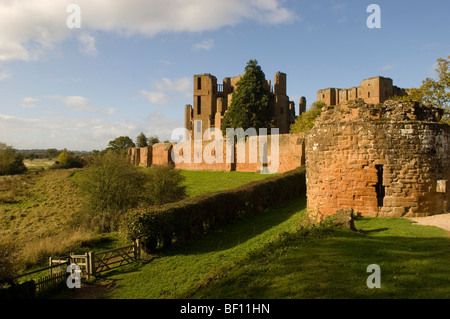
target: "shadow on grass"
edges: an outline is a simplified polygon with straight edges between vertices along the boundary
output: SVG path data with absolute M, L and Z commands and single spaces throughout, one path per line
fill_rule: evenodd
M 295 214 L 300 212 L 306 208 L 306 198 L 302 198 L 277 205 L 258 215 L 243 219 L 238 222 L 207 234 L 204 237 L 176 245 L 171 249 L 159 255 L 164 256 L 185 255 L 198 254 L 202 254 L 213 251 L 222 251 L 227 250 L 244 243 L 251 239 L 260 235 L 270 229 L 286 221 Z
M 390 227 L 369 230 L 364 235 L 345 230 L 336 230 L 326 237 L 316 238 L 310 236 L 306 237 L 299 233 L 286 240 L 279 240 L 272 249 L 265 247 L 242 262 L 219 280 L 214 281 L 190 295 L 191 298 L 252 298 L 256 299 L 275 298 L 287 299 L 322 298 L 344 299 L 351 298 L 377 298 L 446 299 L 450 294 L 450 238 L 430 235 L 422 237 L 409 236 L 383 236 L 383 232 L 393 231 Z M 381 269 L 381 289 L 368 289 L 367 278 L 372 274 L 367 272 L 367 267 L 372 264 L 378 264 Z M 392 220 L 393 227 L 407 227 Z
M 389 229 L 390 228 L 377 228 L 379 229 L 367 230 L 363 230 L 365 234 L 376 233 L 385 231 Z

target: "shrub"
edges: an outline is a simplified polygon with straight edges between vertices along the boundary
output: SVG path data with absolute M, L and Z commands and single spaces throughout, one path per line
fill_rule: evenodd
M 0 175 L 10 175 L 21 174 L 27 171 L 27 169 L 23 162 L 23 157 L 20 153 L 16 153 L 16 152 L 12 147 L 7 145 L 3 143 L 0 143 Z
M 17 275 L 19 270 L 18 266 L 17 255 L 17 250 L 14 244 L 3 240 L 0 244 L 0 286 L 6 283 L 10 285 L 14 283 L 14 279 Z
M 273 205 L 279 203 L 306 195 L 306 184 L 304 167 L 296 170 L 259 181 L 250 183 L 234 189 L 186 199 L 178 202 L 148 209 L 133 209 L 128 212 L 120 230 L 122 236 L 129 240 L 134 240 L 138 238 L 142 240 L 144 249 L 150 252 L 154 251 L 158 246 L 163 249 L 171 246 L 174 241 L 184 241 L 199 237 L 212 230 L 220 228 L 228 224 L 233 223 L 242 218 L 251 216 L 262 212 Z
M 99 231 L 115 231 L 124 212 L 139 205 L 147 206 L 156 205 L 178 200 L 185 196 L 185 189 L 179 185 L 182 180 L 180 172 L 167 168 L 153 168 L 147 171 L 128 162 L 126 157 L 116 152 L 110 151 L 104 154 L 94 157 L 88 167 L 79 174 L 78 182 L 85 201 L 87 214 L 84 218 L 97 227 Z
M 176 170 L 169 166 L 156 166 L 150 168 L 148 172 L 149 177 L 147 182 L 146 195 L 145 193 L 147 203 L 155 205 L 160 205 L 177 201 L 186 197 L 186 186 L 181 185 L 185 178 L 180 171 Z
M 66 150 L 63 150 L 59 155 L 56 160 L 54 165 L 51 167 L 58 169 L 58 168 L 67 169 L 76 168 L 80 168 L 84 167 L 85 163 L 84 159 L 79 156 L 75 155 L 71 153 Z

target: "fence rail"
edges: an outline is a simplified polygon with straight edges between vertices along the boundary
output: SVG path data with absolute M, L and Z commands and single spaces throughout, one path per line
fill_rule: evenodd
M 22 278 L 44 272 L 49 271 L 48 275 L 42 276 L 38 279 L 34 280 L 36 285 L 36 293 L 46 292 L 50 290 L 67 280 L 68 275 L 67 270 L 67 266 L 74 264 L 79 265 L 81 272 L 81 276 L 86 279 L 90 280 L 92 276 L 108 270 L 114 269 L 131 263 L 140 259 L 140 254 L 141 250 L 139 240 L 136 240 L 132 245 L 104 251 L 100 252 L 91 252 L 81 255 L 72 253 L 66 257 L 59 257 L 59 259 L 49 258 L 49 266 L 19 275 L 16 279 Z

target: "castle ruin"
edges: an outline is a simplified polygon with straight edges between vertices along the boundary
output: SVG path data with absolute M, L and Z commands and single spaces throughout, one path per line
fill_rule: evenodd
M 403 89 L 393 85 L 392 79 L 379 76 L 362 80 L 359 87 L 355 87 L 348 89 L 330 88 L 319 90 L 317 93 L 317 102 L 323 102 L 328 105 L 337 105 L 341 103 L 358 99 L 363 99 L 365 103 L 374 104 L 380 104 L 395 96 L 403 96 L 407 95 L 407 89 Z
M 318 91 L 318 100 L 327 104 L 311 130 L 300 134 L 286 134 L 295 116 L 294 105 L 286 95 L 286 75 L 278 72 L 275 78 L 275 88 L 271 89 L 271 82 L 267 81 L 267 91 L 270 97 L 274 118 L 280 130 L 279 141 L 279 174 L 307 164 L 307 208 L 321 216 L 334 215 L 338 209 L 352 209 L 363 216 L 378 217 L 417 217 L 450 212 L 450 194 L 448 182 L 450 178 L 450 125 L 440 123 L 443 113 L 442 109 L 411 102 L 391 101 L 389 97 L 407 94 L 407 90 L 392 86 L 392 79 L 377 77 L 363 80 L 360 87 L 345 90 L 329 89 Z M 188 105 L 185 109 L 185 128 L 192 133 L 194 129 L 203 133 L 206 129 L 216 127 L 220 128 L 224 113 L 231 103 L 232 95 L 240 77 L 225 78 L 222 85 L 218 85 L 215 77 L 208 74 L 194 76 L 194 107 Z M 251 144 L 247 138 L 245 145 L 245 162 L 236 162 L 236 147 L 234 161 L 230 163 L 224 160 L 215 162 L 196 161 L 199 157 L 195 148 L 190 148 L 187 154 L 183 148 L 178 155 L 186 156 L 190 161 L 174 164 L 171 156 L 177 143 L 160 143 L 149 147 L 128 150 L 128 156 L 135 165 L 145 166 L 173 164 L 177 169 L 217 171 L 263 172 L 264 163 L 250 161 Z M 213 152 L 217 160 L 216 149 L 210 149 L 207 141 L 202 141 L 201 152 Z M 306 101 L 303 97 L 299 104 L 299 114 L 306 110 Z M 266 146 L 270 151 L 272 140 L 268 137 Z
M 231 104 L 233 95 L 237 87 L 238 82 L 242 76 L 230 77 L 224 78 L 222 84 L 217 84 L 217 78 L 210 74 L 202 74 L 194 76 L 193 105 L 185 105 L 185 128 L 190 132 L 191 138 L 202 139 L 204 132 L 215 127 L 221 130 L 222 126 L 222 121 L 225 113 Z M 285 134 L 289 133 L 290 125 L 295 122 L 296 117 L 295 112 L 295 104 L 286 94 L 286 74 L 279 72 L 275 75 L 273 86 L 269 79 L 266 83 L 266 89 L 269 100 L 269 105 L 271 109 L 273 123 L 274 127 L 279 129 L 279 134 Z M 303 96 L 299 103 L 299 115 L 306 110 L 306 100 Z

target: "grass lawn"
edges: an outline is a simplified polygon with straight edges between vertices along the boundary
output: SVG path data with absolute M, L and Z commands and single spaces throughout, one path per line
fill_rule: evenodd
M 182 171 L 182 174 L 186 179 L 184 183 L 187 187 L 187 196 L 192 197 L 207 193 L 224 190 L 235 188 L 237 187 L 253 181 L 261 180 L 274 175 L 272 174 L 263 174 L 248 172 L 227 172 L 193 171 Z
M 327 227 L 307 229 L 301 227 L 305 208 L 305 200 L 296 200 L 276 207 L 258 216 L 248 219 L 217 232 L 159 255 L 149 262 L 143 262 L 105 274 L 103 278 L 112 281 L 114 287 L 103 298 L 209 298 L 213 299 L 228 298 L 375 298 L 447 298 L 450 294 L 450 239 L 447 232 L 435 227 L 415 225 L 406 219 L 374 219 L 364 218 L 356 222 L 357 228 L 365 230 L 365 234 Z M 366 269 L 369 264 L 378 264 L 381 269 L 381 289 L 368 289 L 366 283 L 368 276 Z

